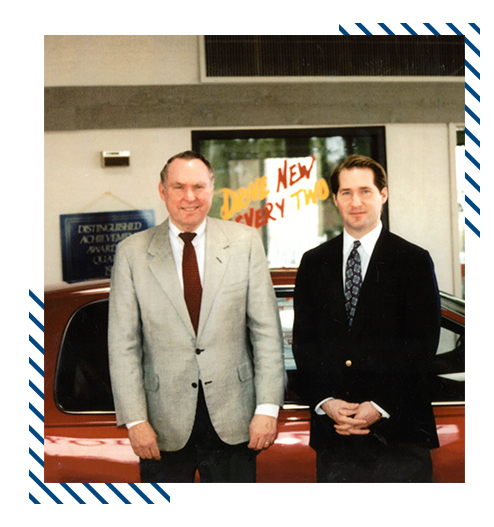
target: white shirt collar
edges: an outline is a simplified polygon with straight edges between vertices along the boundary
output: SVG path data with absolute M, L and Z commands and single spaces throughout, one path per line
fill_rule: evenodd
M 171 234 L 178 238 L 180 233 L 182 232 L 170 219 L 169 224 L 169 229 Z M 197 239 L 198 238 L 205 233 L 206 227 L 206 218 L 199 227 L 194 231 L 197 235 Z
M 380 221 L 378 225 L 371 231 L 359 239 L 362 247 L 367 254 L 371 255 L 377 242 L 382 230 L 382 222 Z M 345 228 L 344 230 L 343 237 L 343 254 L 346 255 L 350 252 L 354 242 L 356 239 L 349 235 Z

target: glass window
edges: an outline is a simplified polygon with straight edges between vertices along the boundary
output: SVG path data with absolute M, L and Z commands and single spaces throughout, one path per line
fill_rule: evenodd
M 465 402 L 465 337 L 464 326 L 456 323 L 443 317 L 440 340 L 433 367 L 433 380 L 431 390 L 431 397 L 433 402 L 440 403 Z
M 460 261 L 462 292 L 462 298 L 465 298 L 465 176 L 465 131 L 463 129 L 457 131 L 456 137 L 457 139 L 457 144 L 455 149 L 456 167 L 457 195 L 459 214 L 459 222 L 458 227 L 459 233 L 460 253 L 459 257 Z
M 258 229 L 262 237 L 270 268 L 298 267 L 303 253 L 342 232 L 342 222 L 331 197 L 329 179 L 332 169 L 342 160 L 351 154 L 363 154 L 373 158 L 386 167 L 385 152 L 384 127 L 367 127 L 363 128 L 202 131 L 192 131 L 192 148 L 202 153 L 212 164 L 216 174 L 214 199 L 210 214 L 214 217 L 245 223 Z M 383 223 L 387 226 L 387 205 L 383 212 Z
M 88 304 L 80 308 L 71 318 L 64 333 L 55 374 L 55 400 L 60 409 L 68 413 L 91 412 L 114 412 L 114 405 L 111 391 L 108 361 L 107 333 L 108 325 L 108 300 L 103 300 Z

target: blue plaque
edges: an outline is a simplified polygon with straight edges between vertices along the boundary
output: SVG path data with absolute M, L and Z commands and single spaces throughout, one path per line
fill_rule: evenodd
M 63 280 L 70 283 L 80 281 L 110 277 L 117 244 L 126 237 L 155 225 L 154 210 L 132 210 L 128 211 L 68 214 L 60 216 L 62 256 Z

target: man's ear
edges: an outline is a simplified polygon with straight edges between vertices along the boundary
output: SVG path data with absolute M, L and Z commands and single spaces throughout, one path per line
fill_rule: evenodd
M 164 187 L 161 181 L 160 182 L 158 186 L 159 193 L 160 197 L 161 200 L 165 201 L 165 192 Z
M 387 187 L 383 187 L 383 189 L 381 191 L 381 195 L 383 200 L 382 202 L 383 206 L 386 202 L 388 198 L 388 192 Z

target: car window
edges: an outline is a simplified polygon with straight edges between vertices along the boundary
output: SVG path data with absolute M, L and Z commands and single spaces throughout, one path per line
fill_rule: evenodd
M 456 324 L 443 317 L 440 340 L 438 348 L 433 365 L 433 379 L 431 385 L 431 397 L 433 402 L 439 403 L 443 403 L 459 402 L 464 403 L 465 399 L 465 349 L 464 328 L 461 324 Z
M 68 413 L 91 412 L 112 412 L 114 407 L 110 384 L 107 341 L 108 317 L 108 300 L 102 300 L 87 304 L 76 311 L 69 321 L 63 336 L 56 369 L 54 390 L 56 403 L 60 409 Z

